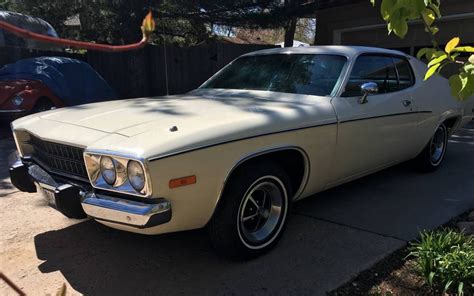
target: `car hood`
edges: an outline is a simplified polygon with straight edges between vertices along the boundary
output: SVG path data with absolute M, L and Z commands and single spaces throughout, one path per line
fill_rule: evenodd
M 127 99 L 76 106 L 42 114 L 40 118 L 61 123 L 65 123 L 97 130 L 107 133 L 114 133 L 130 137 L 146 132 L 153 128 L 158 128 L 168 130 L 175 125 L 179 130 L 198 129 L 219 125 L 242 119 L 247 116 L 277 108 L 276 104 L 271 106 L 260 97 L 224 96 L 220 93 L 216 94 L 191 93 L 191 94 L 162 97 Z
M 94 139 L 80 143 L 90 149 L 112 150 L 139 155 L 143 157 L 162 155 L 229 141 L 265 134 L 326 123 L 334 121 L 334 114 L 329 102 L 331 98 L 260 91 L 226 90 L 208 90 L 202 89 L 184 95 L 111 101 L 65 108 L 42 113 L 29 120 L 28 124 L 17 124 L 28 129 L 39 120 L 44 122 L 53 129 L 62 131 L 54 137 L 64 135 L 67 126 L 72 131 L 77 129 L 82 138 L 86 135 L 95 135 Z M 90 130 L 85 134 L 84 129 Z

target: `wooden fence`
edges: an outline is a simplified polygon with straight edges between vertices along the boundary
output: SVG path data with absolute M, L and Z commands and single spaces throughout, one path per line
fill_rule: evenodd
M 185 93 L 197 87 L 226 64 L 242 54 L 262 49 L 273 48 L 273 46 L 251 45 L 213 43 L 206 45 L 193 47 L 155 46 L 148 46 L 141 50 L 121 53 L 111 53 L 90 51 L 85 54 L 72 54 L 64 52 L 51 52 L 11 47 L 0 47 L 0 67 L 5 64 L 14 62 L 24 58 L 42 56 L 62 56 L 74 58 L 87 62 L 115 89 L 120 98 L 165 95 L 166 93 L 173 94 Z

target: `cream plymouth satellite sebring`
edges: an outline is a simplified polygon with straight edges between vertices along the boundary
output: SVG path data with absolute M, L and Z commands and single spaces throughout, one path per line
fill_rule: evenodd
M 70 218 L 90 217 L 108 226 L 122 230 L 151 235 L 208 227 L 211 242 L 218 251 L 230 257 L 249 258 L 265 252 L 275 245 L 283 233 L 290 211 L 292 202 L 404 161 L 413 159 L 423 171 L 432 171 L 439 167 L 445 155 L 449 136 L 472 118 L 472 113 L 452 97 L 446 79 L 438 76 L 423 82 L 426 65 L 412 57 L 397 51 L 362 47 L 323 46 L 318 47 L 266 50 L 248 54 L 237 59 L 211 78 L 198 89 L 183 95 L 132 99 L 91 104 L 49 111 L 25 117 L 11 123 L 20 158 L 10 169 L 11 181 L 18 189 L 28 192 L 42 191 L 53 206 Z

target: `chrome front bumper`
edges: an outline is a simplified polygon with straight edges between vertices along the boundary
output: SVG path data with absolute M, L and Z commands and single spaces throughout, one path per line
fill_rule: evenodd
M 95 219 L 119 224 L 123 224 L 142 229 L 151 227 L 166 223 L 170 221 L 172 216 L 171 206 L 170 202 L 162 198 L 139 201 L 135 201 L 108 195 L 98 194 L 89 186 L 80 186 L 63 179 L 56 178 L 34 163 L 18 161 L 10 167 L 10 177 L 13 185 L 21 191 L 28 192 L 37 192 L 37 187 L 41 188 L 49 203 L 66 216 L 72 218 L 83 218 L 89 216 Z
M 165 223 L 171 221 L 171 204 L 164 199 L 157 199 L 154 203 L 150 204 L 107 196 L 93 193 L 87 193 L 81 202 L 83 208 L 87 215 L 95 219 L 110 222 L 132 226 L 139 228 L 147 228 Z

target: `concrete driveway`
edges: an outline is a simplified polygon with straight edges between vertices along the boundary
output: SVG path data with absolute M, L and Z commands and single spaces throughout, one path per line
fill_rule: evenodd
M 89 220 L 77 221 L 67 219 L 43 203 L 39 195 L 19 193 L 8 184 L 5 157 L 14 148 L 11 140 L 0 140 L 0 214 L 1 218 L 0 269 L 29 294 L 54 293 L 65 281 L 71 292 L 91 295 L 166 294 L 232 294 L 241 295 L 258 294 L 285 295 L 289 294 L 320 295 L 339 286 L 417 236 L 418 230 L 434 228 L 474 206 L 474 123 L 451 139 L 446 159 L 442 167 L 435 173 L 423 175 L 415 172 L 406 164 L 398 166 L 316 195 L 295 204 L 294 211 L 282 241 L 270 254 L 249 262 L 235 263 L 218 258 L 211 249 L 202 230 L 151 237 L 116 231 Z M 7 287 L 0 284 L 0 294 L 6 295 Z

